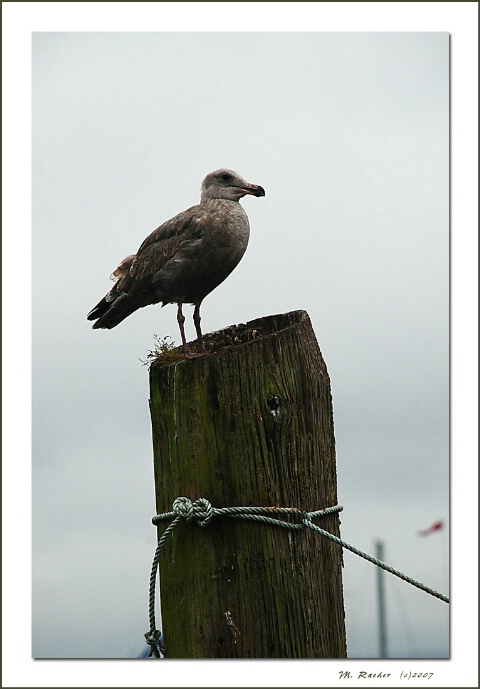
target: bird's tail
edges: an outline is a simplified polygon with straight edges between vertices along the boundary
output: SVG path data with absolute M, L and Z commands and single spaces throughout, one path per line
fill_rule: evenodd
M 104 297 L 87 315 L 87 320 L 95 320 L 105 315 L 107 311 L 111 308 L 112 302 L 107 301 L 107 297 Z
M 122 321 L 135 310 L 135 307 L 130 308 L 126 302 L 126 295 L 122 294 L 113 300 L 107 298 L 111 295 L 109 292 L 88 314 L 86 319 L 96 321 L 91 328 L 96 329 L 112 329 Z

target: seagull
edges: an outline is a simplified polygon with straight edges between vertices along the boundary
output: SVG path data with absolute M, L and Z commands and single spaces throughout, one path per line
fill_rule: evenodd
M 201 327 L 200 307 L 203 299 L 229 276 L 244 255 L 249 239 L 249 223 L 247 214 L 238 201 L 247 194 L 262 198 L 266 194 L 261 186 L 249 183 L 237 173 L 228 169 L 219 169 L 208 174 L 202 182 L 200 203 L 185 210 L 159 226 L 141 244 L 136 254 L 128 256 L 120 263 L 111 276 L 116 284 L 87 315 L 87 320 L 94 320 L 93 329 L 112 329 L 139 308 L 162 302 L 162 306 L 172 303 L 178 304 L 177 319 L 181 335 L 183 352 L 186 357 L 195 355 L 189 352 L 185 335 L 182 305 L 186 303 L 194 305 L 193 319 L 197 335 L 197 353 L 201 354 L 205 352 Z

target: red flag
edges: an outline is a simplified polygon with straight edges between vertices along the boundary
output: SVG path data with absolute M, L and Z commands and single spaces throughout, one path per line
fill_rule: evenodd
M 435 522 L 429 527 L 427 529 L 419 530 L 418 533 L 419 536 L 426 536 L 430 535 L 435 532 L 440 530 L 444 527 L 443 521 L 440 520 Z

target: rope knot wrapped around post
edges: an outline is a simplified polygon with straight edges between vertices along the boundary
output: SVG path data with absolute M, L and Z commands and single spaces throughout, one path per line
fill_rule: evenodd
M 180 497 L 175 499 L 173 506 L 173 512 L 177 515 L 183 517 L 188 523 L 193 517 L 199 526 L 204 527 L 210 523 L 213 515 L 213 508 L 210 502 L 204 498 L 200 498 L 192 503 L 188 498 Z
M 416 587 L 445 602 L 449 602 L 448 597 L 413 579 L 405 574 L 381 561 L 365 553 L 331 533 L 317 526 L 313 519 L 337 513 L 344 509 L 338 505 L 310 512 L 298 508 L 238 506 L 234 507 L 214 508 L 206 498 L 199 498 L 193 502 L 185 497 L 177 497 L 173 504 L 173 511 L 156 515 L 151 521 L 156 525 L 165 520 L 174 518 L 159 539 L 153 560 L 150 580 L 149 605 L 150 631 L 145 634 L 146 642 L 151 646 L 149 657 L 160 657 L 159 650 L 165 655 L 162 643 L 161 633 L 156 630 L 155 621 L 155 585 L 156 575 L 160 553 L 167 539 L 174 529 L 184 520 L 190 522 L 193 518 L 200 527 L 204 527 L 208 525 L 214 516 L 255 521 L 265 524 L 269 524 L 291 530 L 310 530 L 324 537 Z M 295 515 L 301 517 L 301 524 L 270 517 L 274 513 L 287 516 Z
M 312 523 L 312 518 L 311 513 L 309 513 L 305 511 L 301 511 L 302 521 L 303 526 L 307 528 L 309 528 Z

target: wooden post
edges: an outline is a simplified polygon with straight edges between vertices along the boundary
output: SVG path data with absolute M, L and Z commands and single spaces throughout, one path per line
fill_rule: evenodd
M 204 336 L 208 355 L 150 367 L 150 403 L 152 420 L 157 513 L 170 511 L 175 497 L 184 496 L 193 501 L 203 496 L 215 507 L 250 506 L 297 507 L 309 512 L 337 504 L 334 428 L 329 376 L 306 311 L 299 311 L 262 318 Z M 160 559 L 162 630 L 169 658 L 346 658 L 346 646 L 342 584 L 342 552 L 339 546 L 308 530 L 290 531 L 280 527 L 216 516 L 205 529 L 194 523 L 180 525 L 167 543 Z M 339 537 L 338 513 L 315 522 Z

